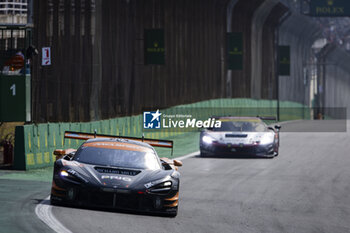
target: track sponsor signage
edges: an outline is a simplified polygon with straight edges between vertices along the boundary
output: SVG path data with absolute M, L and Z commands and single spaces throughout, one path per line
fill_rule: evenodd
M 153 65 L 151 64 L 158 65 L 164 65 L 165 63 L 165 53 L 164 34 L 164 30 L 162 29 L 146 29 L 144 33 L 145 37 L 145 47 L 144 45 L 145 51 L 145 64 L 148 65 Z
M 242 32 L 230 32 L 232 33 L 227 33 L 227 57 L 228 69 L 231 70 L 242 70 L 243 68 L 243 36 Z
M 51 48 L 49 47 L 43 47 L 42 50 L 42 66 L 46 66 L 51 65 Z
M 290 46 L 279 46 L 278 52 L 279 64 L 279 75 L 289 76 L 290 74 Z
M 310 3 L 310 14 L 311 16 L 322 17 L 339 17 L 350 16 L 350 1 L 348 0 L 311 0 Z

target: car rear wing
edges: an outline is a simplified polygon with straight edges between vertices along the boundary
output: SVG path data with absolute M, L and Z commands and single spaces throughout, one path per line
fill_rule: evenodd
M 277 118 L 274 116 L 261 116 L 257 115 L 256 117 L 262 120 L 264 120 L 277 121 Z M 234 116 L 228 115 L 230 116 L 212 116 L 212 118 L 219 119 L 219 118 L 228 117 L 228 118 L 233 117 L 241 117 L 239 116 Z M 248 115 L 247 117 L 249 117 Z
M 173 141 L 169 140 L 165 140 L 153 139 L 141 137 L 142 138 L 134 137 L 120 136 L 92 133 L 88 133 L 69 131 L 65 131 L 64 138 L 74 139 L 85 140 L 97 138 L 112 138 L 125 139 L 137 141 L 146 143 L 154 147 L 155 147 L 171 148 L 173 153 Z

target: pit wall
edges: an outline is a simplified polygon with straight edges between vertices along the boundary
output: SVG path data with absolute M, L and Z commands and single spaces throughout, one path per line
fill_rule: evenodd
M 15 144 L 14 169 L 19 170 L 27 170 L 51 166 L 55 160 L 53 153 L 54 149 L 78 148 L 82 142 L 81 140 L 69 139 L 64 139 L 64 132 L 69 130 L 71 131 L 88 132 L 92 133 L 96 130 L 98 134 L 105 134 L 141 137 L 143 132 L 143 128 L 142 114 L 134 116 L 117 118 L 92 122 L 74 123 L 48 123 L 17 126 L 15 132 Z M 186 105 L 181 105 L 174 107 L 160 110 L 162 114 L 176 113 L 176 108 L 188 108 L 188 113 L 195 115 L 196 112 L 206 110 L 205 116 L 209 117 L 215 115 L 237 115 L 235 116 L 247 115 L 251 116 L 262 115 L 276 116 L 276 101 L 264 100 L 240 99 L 215 99 Z M 310 115 L 307 108 L 298 103 L 284 101 L 280 103 L 281 108 L 281 121 L 300 119 L 309 119 Z M 171 139 L 176 136 L 185 133 L 180 131 L 170 132 L 158 131 L 160 132 L 151 132 L 145 133 L 145 138 L 151 138 L 162 139 L 166 138 Z

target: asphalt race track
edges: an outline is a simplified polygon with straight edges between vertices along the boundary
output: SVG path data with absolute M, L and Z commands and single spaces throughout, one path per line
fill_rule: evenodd
M 176 218 L 170 218 L 129 213 L 108 212 L 95 210 L 61 207 L 53 207 L 53 213 L 60 222 L 73 232 L 191 232 L 279 232 L 296 232 L 300 233 L 321 232 L 350 232 L 350 168 L 350 135 L 346 133 L 308 133 L 286 132 L 281 134 L 280 156 L 273 159 L 206 158 L 195 157 L 185 160 L 182 169 L 181 198 L 179 214 Z M 305 129 L 304 122 L 295 122 L 293 128 Z
M 350 133 L 346 132 L 312 133 L 285 132 L 281 133 L 280 155 L 273 159 L 212 158 L 199 158 L 198 156 L 184 160 L 184 165 L 181 169 L 182 176 L 179 215 L 175 218 L 171 218 L 130 213 L 63 207 L 53 207 L 52 212 L 59 222 L 72 232 L 118 232 L 122 233 L 137 232 L 162 233 L 167 232 L 192 233 L 205 232 L 209 233 L 236 232 L 253 232 L 283 233 L 287 232 L 306 233 L 337 233 L 350 232 Z M 295 122 L 288 125 L 294 129 L 305 129 L 308 122 Z
M 52 232 L 49 227 L 41 222 L 36 216 L 34 212 L 36 206 L 46 194 L 47 197 L 50 187 L 50 183 L 46 182 L 30 181 L 20 181 L 20 185 L 17 180 L 6 180 L 0 179 L 0 233 L 20 233 L 29 232 L 33 233 L 46 232 Z

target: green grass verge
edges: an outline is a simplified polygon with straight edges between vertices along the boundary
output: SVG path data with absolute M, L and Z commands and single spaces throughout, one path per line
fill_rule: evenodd
M 173 140 L 174 142 L 173 156 L 171 156 L 171 149 L 163 148 L 155 148 L 160 158 L 161 157 L 169 157 L 169 158 L 182 156 L 199 150 L 199 132 L 189 132 L 184 134 L 173 137 L 166 139 Z

